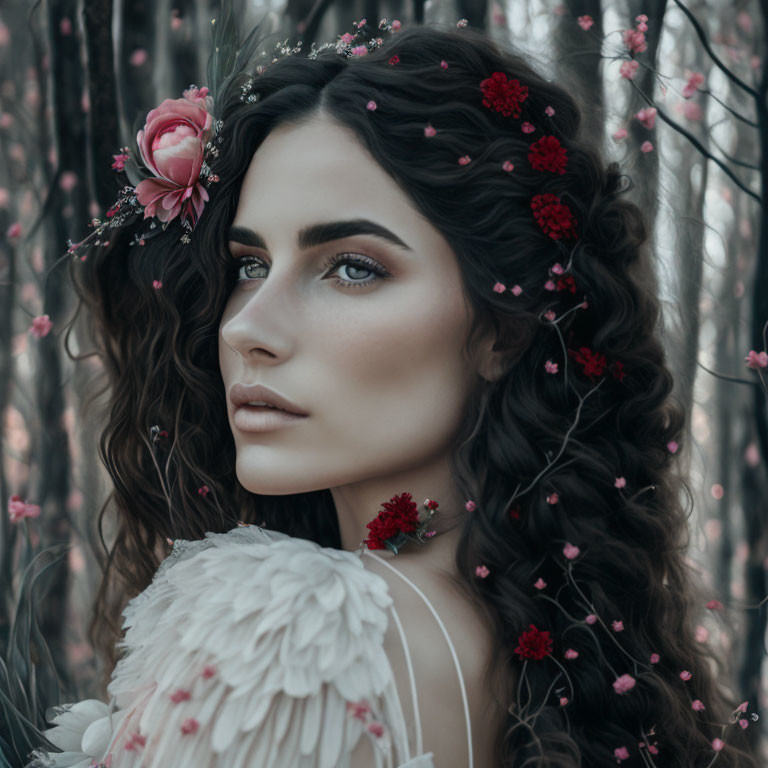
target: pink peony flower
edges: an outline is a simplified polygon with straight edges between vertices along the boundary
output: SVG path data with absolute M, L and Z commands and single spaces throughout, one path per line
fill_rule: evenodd
M 366 108 L 370 111 L 375 111 L 377 108 L 377 103 L 373 100 L 369 100 L 367 103 Z
M 554 374 L 558 373 L 558 364 L 548 359 L 545 364 L 545 369 L 547 373 Z
M 359 45 L 350 49 L 351 55 L 358 56 L 363 56 L 368 54 L 368 48 L 364 45 Z
M 493 291 L 498 293 L 502 293 L 506 291 L 506 287 L 503 283 L 499 282 L 496 282 L 493 287 Z
M 692 676 L 691 672 L 687 670 L 682 670 L 679 675 L 682 680 L 686 681 L 690 680 Z
M 205 106 L 212 106 L 212 99 L 207 96 L 207 89 L 189 89 L 190 98 L 167 99 L 148 113 L 144 128 L 137 135 L 137 141 L 143 162 L 155 177 L 141 181 L 136 188 L 136 195 L 140 204 L 145 207 L 144 219 L 155 216 L 162 222 L 168 222 L 180 214 L 184 220 L 190 218 L 193 229 L 209 197 L 207 191 L 199 179 L 204 156 L 204 148 L 211 135 L 213 118 Z
M 477 507 L 476 503 L 474 501 L 470 500 L 465 503 L 465 509 L 469 512 L 470 512 L 474 511 Z
M 486 578 L 490 572 L 488 568 L 484 565 L 478 565 L 475 570 L 475 575 L 481 578 Z

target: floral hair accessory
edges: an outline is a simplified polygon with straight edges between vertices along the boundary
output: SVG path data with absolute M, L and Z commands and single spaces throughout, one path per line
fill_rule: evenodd
M 412 494 L 406 492 L 392 497 L 388 502 L 382 503 L 383 510 L 366 526 L 371 532 L 369 536 L 360 543 L 370 549 L 389 549 L 398 555 L 400 549 L 409 539 L 424 544 L 426 539 L 435 535 L 435 531 L 425 531 L 436 511 L 439 505 L 437 501 L 425 499 L 423 506 L 429 513 L 427 519 L 420 523 L 417 504 L 412 501 Z M 415 532 L 416 536 L 408 535 Z
M 508 80 L 506 74 L 502 72 L 493 72 L 490 77 L 481 81 L 480 85 L 483 95 L 483 105 L 499 112 L 506 117 L 511 116 L 520 118 L 520 105 L 528 96 L 528 87 L 520 84 L 517 79 Z
M 76 256 L 87 244 L 108 245 L 108 240 L 100 240 L 105 230 L 121 228 L 138 220 L 149 221 L 148 229 L 134 237 L 130 244 L 143 246 L 148 239 L 166 230 L 172 221 L 178 220 L 183 230 L 180 242 L 188 244 L 209 197 L 210 185 L 221 180 L 211 170 L 210 161 L 218 157 L 223 124 L 214 111 L 216 96 L 258 56 L 269 56 L 271 61 L 254 67 L 258 76 L 280 58 L 301 52 L 301 42 L 291 49 L 285 41 L 276 43 L 274 52 L 256 51 L 262 44 L 260 24 L 255 26 L 242 45 L 238 47 L 239 24 L 230 12 L 218 25 L 213 19 L 212 51 L 207 68 L 209 86 L 190 85 L 181 98 L 167 99 L 147 114 L 143 127 L 136 136 L 137 152 L 125 146 L 113 158 L 112 170 L 125 174 L 130 184 L 122 186 L 117 200 L 107 211 L 103 220 L 95 216 L 90 223 L 95 230 L 81 242 L 67 241 L 68 253 Z M 307 58 L 315 59 L 320 50 L 330 47 L 345 57 L 364 55 L 383 44 L 382 36 L 374 37 L 363 19 L 354 23 L 355 33 L 339 35 L 335 42 L 323 44 L 316 50 L 314 42 Z M 240 87 L 240 101 L 250 103 L 259 102 L 260 94 L 251 92 L 256 78 L 248 76 Z M 401 28 L 400 21 L 381 19 L 377 31 L 395 32 Z M 394 56 L 390 61 L 397 63 L 400 57 Z M 371 100 L 369 109 L 375 109 L 375 102 Z

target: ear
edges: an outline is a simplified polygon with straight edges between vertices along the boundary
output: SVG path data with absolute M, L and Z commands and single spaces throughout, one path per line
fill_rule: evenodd
M 485 329 L 480 335 L 473 349 L 476 371 L 481 378 L 489 382 L 494 382 L 501 378 L 508 369 L 510 361 L 510 349 L 500 341 L 497 329 L 486 324 Z

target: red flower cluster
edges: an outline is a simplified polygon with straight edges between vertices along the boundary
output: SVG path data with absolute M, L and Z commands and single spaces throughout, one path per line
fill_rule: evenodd
M 573 275 L 570 274 L 564 277 L 559 277 L 557 283 L 556 287 L 557 291 L 568 290 L 572 293 L 576 293 L 577 287 Z
M 603 375 L 606 364 L 606 359 L 604 355 L 600 353 L 592 351 L 589 347 L 581 346 L 578 351 L 571 349 L 567 349 L 568 353 L 575 361 L 583 366 L 583 373 L 589 377 L 591 381 L 594 381 L 593 376 L 599 376 Z M 623 362 L 616 361 L 610 365 L 613 377 L 622 382 L 625 375 L 623 368 Z
M 534 196 L 531 202 L 531 207 L 537 221 L 543 232 L 555 240 L 573 238 L 577 238 L 576 223 L 572 213 L 567 205 L 561 203 L 559 198 L 551 192 Z
M 402 531 L 407 533 L 415 531 L 419 524 L 417 504 L 412 501 L 412 494 L 406 492 L 392 497 L 389 502 L 382 503 L 383 511 L 379 512 L 376 518 L 365 526 L 372 532 L 365 541 L 368 549 L 386 549 L 385 541 L 395 536 Z
M 527 659 L 540 660 L 551 653 L 553 644 L 549 631 L 544 631 L 540 630 L 534 625 L 530 623 L 528 631 L 524 631 L 518 639 L 518 645 L 513 652 L 518 653 L 521 659 Z
M 528 87 L 524 86 L 516 79 L 508 80 L 506 74 L 502 72 L 493 72 L 491 76 L 481 81 L 480 85 L 483 95 L 483 105 L 502 113 L 506 117 L 511 115 L 515 118 L 520 118 L 520 105 L 528 96 Z
M 557 138 L 553 136 L 543 136 L 542 138 L 530 145 L 528 157 L 532 167 L 536 170 L 543 170 L 557 173 L 564 174 L 567 166 L 567 152 L 566 148 L 562 146 Z

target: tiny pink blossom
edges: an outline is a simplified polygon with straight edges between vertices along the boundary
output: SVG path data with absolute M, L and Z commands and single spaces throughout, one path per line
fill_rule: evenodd
M 502 165 L 502 169 L 506 172 L 510 172 L 515 169 L 514 168 L 514 164 L 507 160 Z
M 584 31 L 588 31 L 594 23 L 593 18 L 589 15 L 583 15 L 579 16 L 577 20 L 579 25 Z
M 632 59 L 634 60 L 623 61 L 620 67 L 620 75 L 625 79 L 632 80 L 634 79 L 639 65 L 639 61 Z
M 535 130 L 535 126 L 529 122 L 525 121 L 527 122 L 522 123 L 521 128 L 522 131 L 527 134 L 531 133 Z
M 553 505 L 557 503 L 559 499 L 559 495 L 555 492 L 547 496 L 546 499 L 547 503 Z
M 468 25 L 468 21 L 466 18 L 462 18 L 458 20 L 457 24 L 457 28 L 462 29 L 460 28 L 464 28 Z
M 206 497 L 209 492 L 210 492 L 210 488 L 206 485 L 204 485 L 199 488 L 198 489 L 198 494 L 204 497 Z
M 591 613 L 592 614 L 588 614 L 585 618 L 585 622 L 588 624 L 592 625 L 596 623 L 597 619 L 596 615 Z
M 52 325 L 48 313 L 44 315 L 35 317 L 29 329 L 29 332 L 38 339 L 45 337 L 50 332 Z
M 612 684 L 616 693 L 622 694 L 630 690 L 635 686 L 636 680 L 630 674 L 626 673 L 617 678 Z
M 652 142 L 651 142 L 647 140 L 642 143 L 642 144 L 640 148 L 641 152 L 646 153 L 652 152 L 654 148 Z
M 524 291 L 520 285 L 516 284 L 510 289 L 513 295 L 518 296 Z
M 612 621 L 612 627 L 615 632 L 623 631 L 624 629 L 623 621 L 621 620 L 616 620 Z
M 216 671 L 216 667 L 212 665 L 206 665 L 202 672 L 202 677 L 207 679 L 215 675 Z
M 686 681 L 690 680 L 692 676 L 691 672 L 687 670 L 682 670 L 679 675 L 682 680 Z
M 555 284 L 552 280 L 548 280 L 545 284 L 544 286 L 545 290 L 552 291 L 556 290 L 556 288 Z
M 768 367 L 768 353 L 765 351 L 760 351 L 759 353 L 755 350 L 751 350 L 745 358 L 746 363 L 748 367 L 755 370 L 759 367 L 764 368 Z
M 132 52 L 129 58 L 129 62 L 131 66 L 138 67 L 143 65 L 147 61 L 148 57 L 148 52 L 142 48 L 138 48 Z
M 736 711 L 743 713 L 747 712 L 748 706 L 748 700 L 743 702 L 738 706 Z
M 506 291 L 506 287 L 503 283 L 499 282 L 496 282 L 493 287 L 494 292 L 501 293 L 505 292 Z
M 650 752 L 655 755 L 658 754 L 658 748 L 654 745 L 649 744 L 647 748 L 648 748 L 649 752 Z
M 19 495 L 15 494 L 9 498 L 8 506 L 10 522 L 15 523 L 24 518 L 36 518 L 40 516 L 41 510 L 40 505 L 31 504 L 24 502 Z
M 554 264 L 551 268 L 551 272 L 555 274 L 562 275 L 564 272 L 564 268 L 559 262 Z
M 367 727 L 367 730 L 377 737 L 382 737 L 384 733 L 383 727 L 381 723 L 377 721 L 370 722 Z
M 152 284 L 154 289 L 158 290 L 162 288 L 162 282 L 158 280 L 153 280 Z
M 748 722 L 747 720 L 742 718 L 738 722 L 740 726 L 742 729 L 746 729 L 748 726 Z
M 465 509 L 469 512 L 473 512 L 477 507 L 476 503 L 474 501 L 470 500 L 465 503 Z
M 565 651 L 564 655 L 566 659 L 574 659 L 578 658 L 579 654 L 575 649 L 570 648 Z
M 635 115 L 635 117 L 645 128 L 650 130 L 654 128 L 657 113 L 657 109 L 653 107 L 647 107 L 638 111 Z
M 391 25 L 392 29 L 397 30 L 399 30 L 402 26 L 400 21 L 396 19 L 394 20 L 393 20 Z
M 448 68 L 448 64 L 446 60 L 441 60 L 440 65 L 443 70 L 445 70 Z
M 191 717 L 186 719 L 185 719 L 181 726 L 181 730 L 183 734 L 189 734 L 194 733 L 198 730 L 199 724 L 195 718 Z
M 77 184 L 78 180 L 78 176 L 75 172 L 71 171 L 65 171 L 61 176 L 59 182 L 61 188 L 65 191 L 71 191 Z
M 458 163 L 463 166 L 468 164 L 471 160 L 471 157 L 467 154 L 466 154 L 458 159 Z
M 697 625 L 695 632 L 695 638 L 697 642 L 701 643 L 705 643 L 709 638 L 709 630 L 705 627 L 701 625 Z
M 622 488 L 626 487 L 626 480 L 623 476 L 621 477 L 617 477 L 614 484 L 616 488 Z
M 629 758 L 629 753 L 626 747 L 622 746 L 614 749 L 614 756 L 618 762 Z
M 436 129 L 432 126 L 429 123 L 424 129 L 424 136 L 427 137 L 434 137 L 436 134 Z
M 551 322 L 555 320 L 556 316 L 555 312 L 552 309 L 548 310 L 544 313 L 544 317 Z
M 488 568 L 484 565 L 478 565 L 475 570 L 475 575 L 481 578 L 486 578 L 490 572 Z
M 570 543 L 566 543 L 563 549 L 563 554 L 567 559 L 572 560 L 576 558 L 580 553 L 579 547 L 574 545 Z
M 683 114 L 686 119 L 695 122 L 702 120 L 703 116 L 703 111 L 700 105 L 696 102 L 689 102 L 684 103 L 683 110 Z
M 545 109 L 545 113 L 547 116 L 552 117 L 555 113 L 555 112 L 554 108 L 550 105 L 548 105 Z
M 657 653 L 652 653 L 650 657 L 650 663 L 654 664 L 658 663 L 660 659 L 660 655 Z
M 560 697 L 560 706 L 566 706 L 568 703 L 569 699 L 566 697 Z
M 377 109 L 377 105 L 375 101 L 370 99 L 367 103 L 366 108 L 370 111 L 374 111 Z
M 340 36 L 340 41 L 346 44 L 348 44 L 352 42 L 354 38 L 354 37 L 351 33 L 347 32 Z
M 22 231 L 21 224 L 18 222 L 14 222 L 8 229 L 6 235 L 9 239 L 16 238 L 20 236 Z
M 534 584 L 534 587 L 540 590 L 545 588 L 548 584 L 543 580 L 540 576 Z
M 628 29 L 623 31 L 622 35 L 624 44 L 630 52 L 641 53 L 647 49 L 647 44 L 645 40 L 645 36 L 643 31 Z
M 350 49 L 351 55 L 358 56 L 365 56 L 368 52 L 368 48 L 364 45 L 359 45 Z
M 558 364 L 548 359 L 545 364 L 545 369 L 547 373 L 554 374 L 558 373 Z
M 677 452 L 678 448 L 679 447 L 677 442 L 675 441 L 669 441 L 666 446 L 670 453 L 674 454 Z
M 711 743 L 714 750 L 718 752 L 724 748 L 725 744 L 720 738 L 715 738 Z
M 622 140 L 626 138 L 628 134 L 627 130 L 624 128 L 620 128 L 612 134 L 612 138 L 616 141 Z
M 702 701 L 698 699 L 696 699 L 691 703 L 692 708 L 696 711 L 701 711 L 705 709 L 705 707 Z
M 175 703 L 179 703 L 179 702 L 188 700 L 192 697 L 190 691 L 180 688 L 175 691 L 171 694 L 169 698 Z

